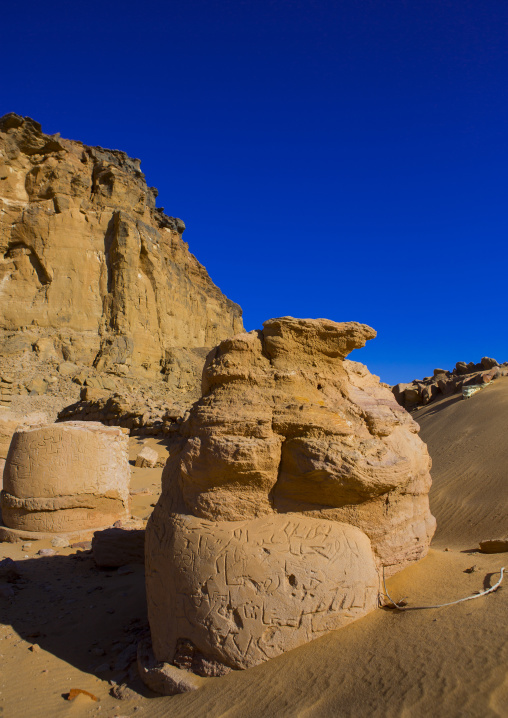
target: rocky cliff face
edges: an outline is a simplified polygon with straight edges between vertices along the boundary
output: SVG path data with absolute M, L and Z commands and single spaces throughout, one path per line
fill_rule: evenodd
M 41 357 L 82 363 L 119 374 L 149 375 L 169 367 L 175 360 L 175 347 L 193 348 L 211 346 L 242 329 L 241 308 L 222 294 L 182 240 L 183 221 L 165 215 L 155 204 L 157 190 L 147 186 L 138 160 L 129 158 L 125 153 L 94 147 L 44 134 L 37 122 L 11 113 L 0 118 L 0 354 L 15 354 L 34 349 Z

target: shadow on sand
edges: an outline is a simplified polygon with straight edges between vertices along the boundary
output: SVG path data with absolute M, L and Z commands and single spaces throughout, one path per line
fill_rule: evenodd
M 139 679 L 136 664 L 136 651 L 139 640 L 148 630 L 144 576 L 144 567 L 136 565 L 106 570 L 97 568 L 88 550 L 74 554 L 32 558 L 15 562 L 19 576 L 9 584 L 12 588 L 11 598 L 2 601 L 0 618 L 3 623 L 12 627 L 22 639 L 40 647 L 80 670 L 128 687 L 146 697 L 155 696 Z
M 424 407 L 423 407 L 416 411 L 412 411 L 411 415 L 414 420 L 418 422 L 418 416 L 427 417 L 433 416 L 459 402 L 463 401 L 462 394 L 454 394 L 447 398 L 441 400 L 437 403 L 433 403 Z

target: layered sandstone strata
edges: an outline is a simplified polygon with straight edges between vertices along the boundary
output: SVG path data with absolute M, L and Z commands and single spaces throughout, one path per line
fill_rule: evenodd
M 125 521 L 130 518 L 129 497 L 130 467 L 128 461 L 128 437 L 119 427 L 106 427 L 96 422 L 69 422 L 33 428 L 20 426 L 14 434 L 4 468 L 4 487 L 1 493 L 1 505 L 3 521 L 7 529 L 0 528 L 2 538 L 7 540 L 32 533 L 37 534 L 91 534 L 94 530 L 107 527 L 119 520 Z
M 182 426 L 182 436 L 174 445 L 163 475 L 163 493 L 148 524 L 146 542 L 147 586 L 150 625 L 155 660 L 173 663 L 181 640 L 190 641 L 199 654 L 232 668 L 247 668 L 360 617 L 376 606 L 379 569 L 385 568 L 387 576 L 426 555 L 435 526 L 428 502 L 430 459 L 412 418 L 364 366 L 344 359 L 376 334 L 365 324 L 284 318 L 267 321 L 263 329 L 224 340 L 210 355 L 203 373 L 203 394 Z
M 39 123 L 12 113 L 0 118 L 0 354 L 11 355 L 33 350 L 50 361 L 70 360 L 121 374 L 172 370 L 181 348 L 210 347 L 232 333 L 242 330 L 241 309 L 222 294 L 182 240 L 183 221 L 167 216 L 155 206 L 157 190 L 147 186 L 139 162 L 123 153 L 43 134 Z

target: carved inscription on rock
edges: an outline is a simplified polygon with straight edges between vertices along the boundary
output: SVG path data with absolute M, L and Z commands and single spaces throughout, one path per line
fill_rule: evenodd
M 118 427 L 106 427 L 94 422 L 69 422 L 34 428 L 19 428 L 13 436 L 6 463 L 2 496 L 2 515 L 6 526 L 17 530 L 50 532 L 73 531 L 94 527 L 101 527 L 128 517 L 130 468 L 128 462 L 127 445 L 128 439 Z
M 255 665 L 353 621 L 377 606 L 378 578 L 369 540 L 360 530 L 348 525 L 292 515 L 272 516 L 247 521 L 211 522 L 190 516 L 172 517 L 170 531 L 163 540 L 172 544 L 174 566 L 167 566 L 167 575 L 154 572 L 149 579 L 152 589 L 149 595 L 150 610 L 157 610 L 159 631 L 151 636 L 158 660 L 172 661 L 178 639 L 189 639 L 201 650 L 217 659 L 234 668 L 244 668 Z M 149 573 L 159 550 L 152 535 L 147 553 Z M 165 624 L 161 632 L 161 601 L 165 602 Z M 159 584 L 157 592 L 152 591 L 154 584 Z

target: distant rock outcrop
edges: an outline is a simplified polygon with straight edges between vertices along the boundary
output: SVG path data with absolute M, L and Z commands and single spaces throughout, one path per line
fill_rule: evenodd
M 508 363 L 500 365 L 494 358 L 483 357 L 480 363 L 468 362 L 457 362 L 453 370 L 449 371 L 439 368 L 434 369 L 432 377 L 426 377 L 421 380 L 414 380 L 410 383 L 400 383 L 392 387 L 392 391 L 398 403 L 409 410 L 413 409 L 421 405 L 425 405 L 436 399 L 446 397 L 461 392 L 467 387 L 486 385 L 498 377 L 508 374 Z
M 178 348 L 211 347 L 226 336 L 242 330 L 241 309 L 222 294 L 182 240 L 183 221 L 169 216 L 155 206 L 157 190 L 147 186 L 138 160 L 129 158 L 124 152 L 93 147 L 42 132 L 39 123 L 12 113 L 0 118 L 0 355 L 12 356 L 34 351 L 38 357 L 56 362 L 75 362 L 122 375 L 148 375 L 170 369 L 179 362 Z M 2 386 L 1 402 L 11 398 L 10 388 Z M 37 394 L 45 391 L 43 385 L 34 388 Z
M 146 540 L 147 595 L 155 660 L 172 663 L 182 639 L 192 644 L 198 653 L 232 668 L 247 668 L 358 618 L 377 606 L 378 572 L 384 566 L 388 576 L 425 555 L 436 525 L 428 506 L 430 460 L 415 423 L 365 366 L 344 358 L 377 334 L 367 325 L 285 317 L 265 322 L 264 329 L 226 339 L 210 354 L 203 375 L 203 394 L 181 426 L 181 436 L 175 441 L 163 475 L 163 493 L 148 524 Z

